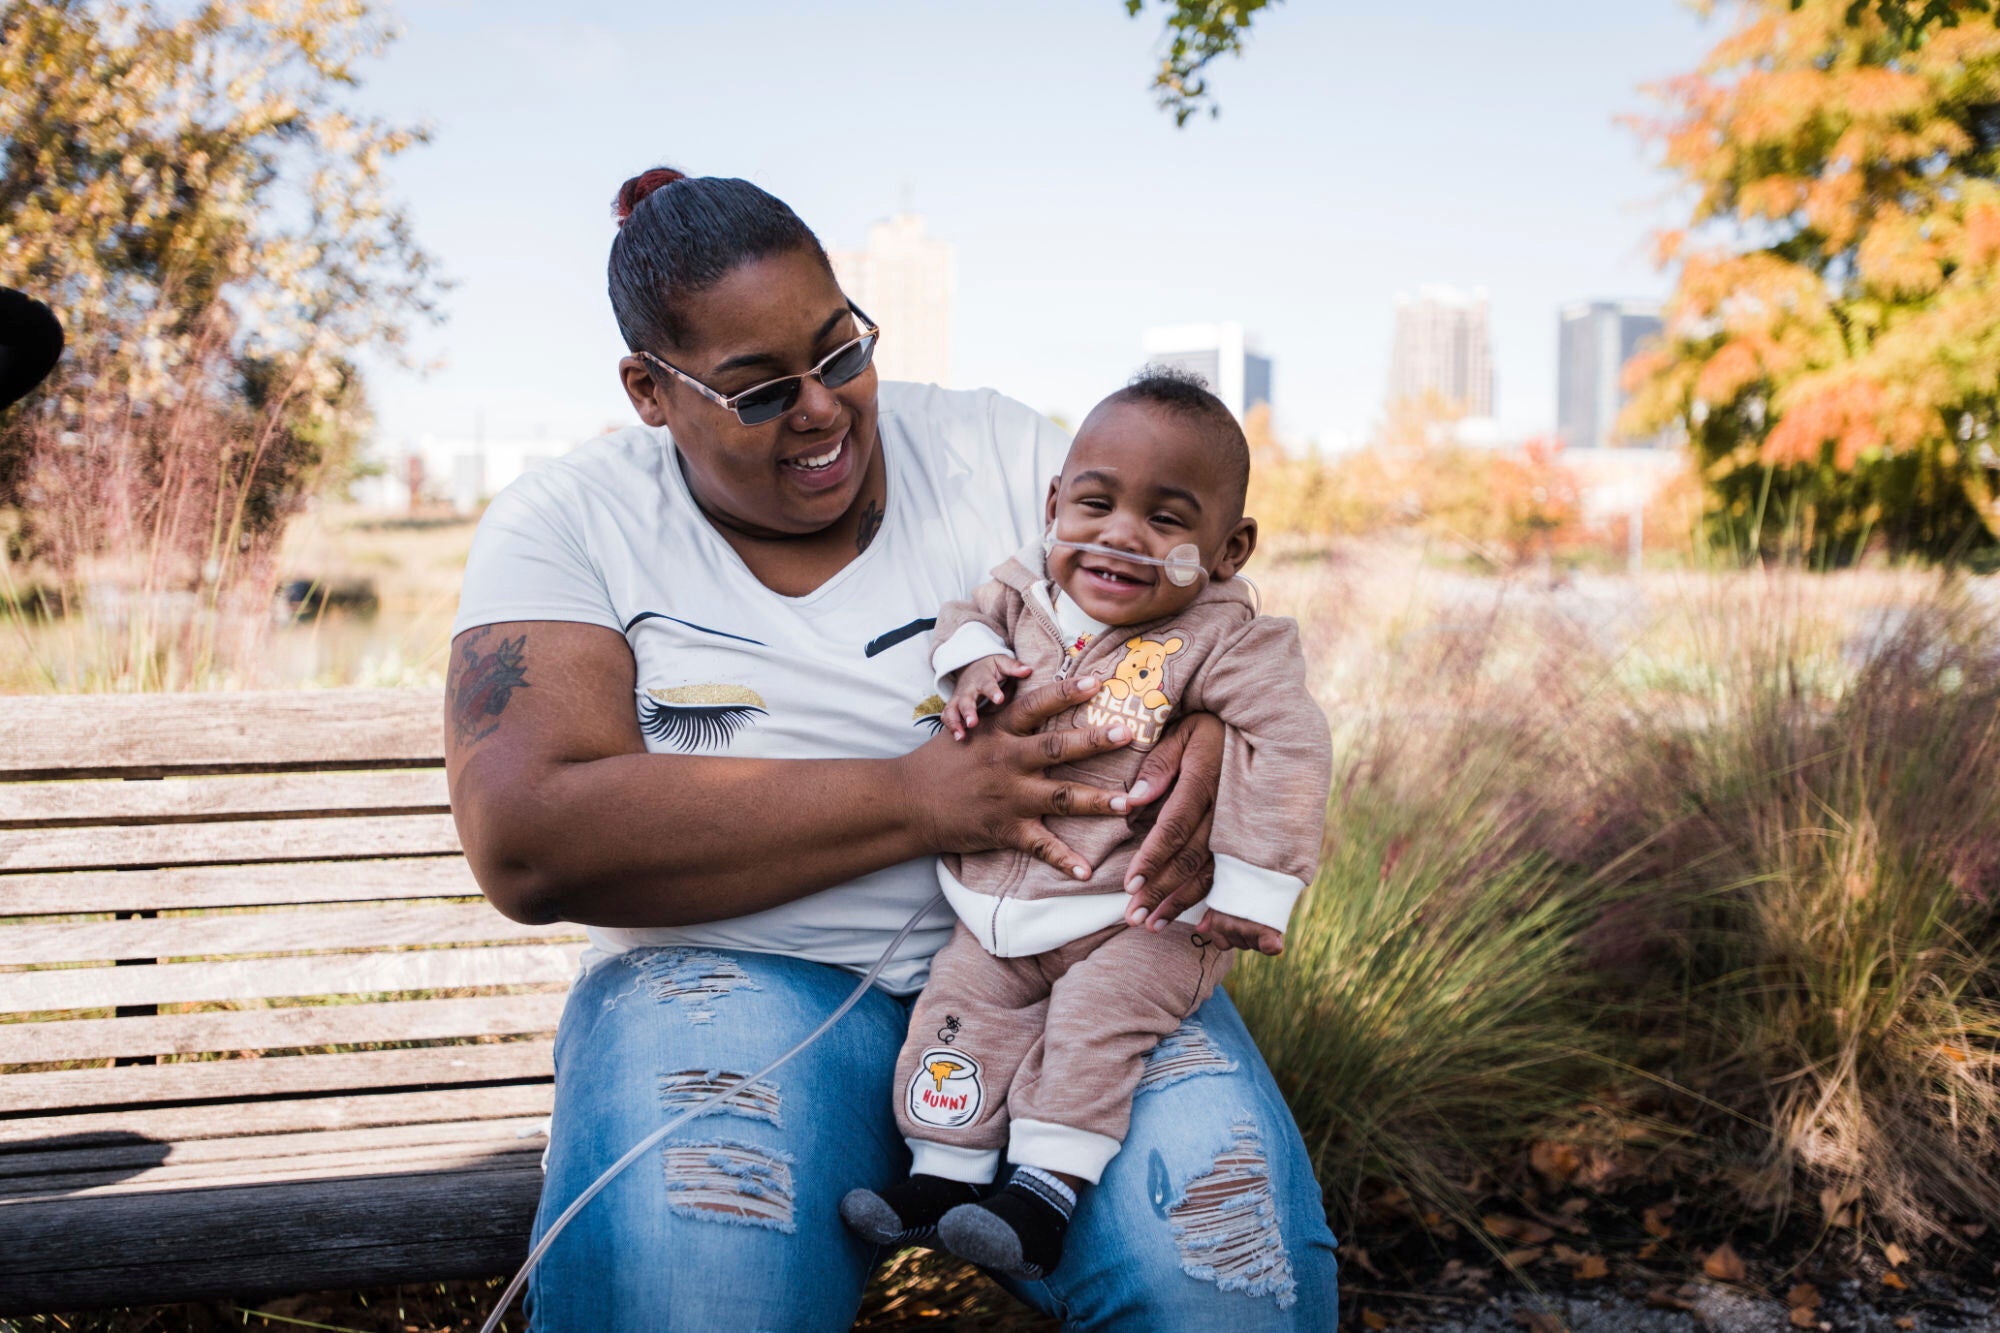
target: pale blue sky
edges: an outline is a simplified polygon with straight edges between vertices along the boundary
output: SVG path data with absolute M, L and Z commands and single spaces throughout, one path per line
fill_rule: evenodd
M 1412 0 L 1287 0 L 1259 21 L 1246 56 L 1215 71 L 1224 114 L 1177 131 L 1147 91 L 1160 29 L 1153 13 L 1131 21 L 1117 0 L 753 0 L 556 7 L 505 0 L 395 0 L 403 38 L 367 75 L 361 106 L 433 125 L 436 139 L 394 169 L 420 237 L 460 285 L 445 299 L 450 321 L 422 344 L 447 364 L 426 378 L 382 370 L 372 381 L 383 436 L 470 435 L 482 410 L 487 434 L 575 440 L 630 417 L 613 371 L 622 349 L 603 294 L 611 196 L 624 177 L 663 161 L 697 174 L 744 175 L 788 201 L 829 246 L 853 246 L 908 193 L 935 233 L 958 246 L 956 382 L 992 385 L 1070 420 L 1137 369 L 1143 328 L 1235 318 L 1275 357 L 1280 429 L 1298 439 L 1362 435 L 1381 412 L 1395 293 L 1432 281 L 1490 288 L 1501 421 L 1519 433 L 1554 425 L 1556 306 L 1579 297 L 1660 296 L 1669 283 L 1647 260 L 1647 233 L 1673 217 L 1668 184 L 1616 116 L 1647 109 L 1639 84 L 1691 68 L 1718 33 L 1675 0 Z

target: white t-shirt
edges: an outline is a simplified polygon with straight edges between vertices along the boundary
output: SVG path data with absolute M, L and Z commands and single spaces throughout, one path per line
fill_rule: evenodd
M 989 390 L 951 391 L 928 385 L 883 382 L 878 389 L 879 430 L 888 473 L 884 523 L 869 547 L 820 588 L 803 597 L 782 596 L 761 584 L 694 506 L 667 431 L 637 425 L 592 441 L 508 486 L 486 510 L 471 548 L 453 635 L 489 623 L 541 620 L 598 624 L 624 634 L 637 662 L 635 708 L 649 751 L 794 759 L 895 757 L 933 735 L 941 706 L 930 661 L 930 629 L 942 603 L 964 597 L 1041 528 L 1047 484 L 1060 470 L 1069 442 L 1058 427 L 1022 404 Z M 690 926 L 586 929 L 598 955 L 657 945 L 700 945 L 778 953 L 864 971 L 938 885 L 932 861 L 923 857 L 751 915 Z M 942 906 L 906 942 L 880 983 L 897 993 L 917 990 L 953 922 Z M 671 811 L 638 814 L 665 839 L 674 835 Z M 532 656 L 525 665 L 529 687 L 560 685 L 536 681 Z

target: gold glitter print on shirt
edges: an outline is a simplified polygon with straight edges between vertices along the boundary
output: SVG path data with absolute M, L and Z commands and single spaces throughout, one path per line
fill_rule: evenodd
M 928 727 L 934 733 L 942 728 L 942 714 L 945 704 L 941 696 L 933 693 L 917 705 L 913 711 L 913 726 Z
M 653 739 L 683 753 L 708 752 L 726 749 L 736 733 L 759 717 L 768 715 L 762 696 L 747 686 L 715 683 L 647 689 L 639 707 L 642 730 Z

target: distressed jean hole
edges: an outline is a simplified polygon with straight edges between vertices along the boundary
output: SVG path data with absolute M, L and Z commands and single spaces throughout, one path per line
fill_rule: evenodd
M 1275 1296 L 1279 1308 L 1288 1308 L 1296 1301 L 1296 1283 L 1280 1230 L 1268 1164 L 1255 1123 L 1245 1120 L 1232 1126 L 1230 1143 L 1216 1156 L 1210 1169 L 1188 1181 L 1177 1200 L 1166 1211 L 1182 1260 L 1183 1271 L 1195 1279 L 1214 1282 L 1223 1291 L 1239 1291 L 1252 1296 Z
M 691 1107 L 726 1089 L 727 1094 L 702 1109 L 699 1115 L 734 1115 L 782 1126 L 780 1093 L 776 1085 L 766 1080 L 744 1083 L 745 1073 L 732 1071 L 687 1069 L 670 1073 L 660 1078 L 659 1089 L 662 1108 L 670 1112 Z
M 662 1153 L 670 1211 L 680 1214 L 729 1223 L 768 1228 L 789 1234 L 794 1232 L 792 1158 L 787 1152 L 733 1140 L 719 1139 L 704 1143 L 667 1146 Z
M 1177 1029 L 1165 1037 L 1145 1058 L 1136 1093 L 1141 1094 L 1171 1086 L 1186 1079 L 1202 1075 L 1219 1075 L 1234 1072 L 1238 1067 L 1235 1061 L 1226 1057 L 1199 1021 L 1188 1019 Z
M 635 986 L 606 1000 L 605 1008 L 612 1008 L 634 990 L 643 988 L 654 1000 L 671 1005 L 692 1023 L 703 1024 L 713 1022 L 717 1015 L 715 1002 L 739 989 L 755 991 L 762 990 L 735 959 L 715 951 L 685 948 L 634 951 L 619 957 L 637 972 Z

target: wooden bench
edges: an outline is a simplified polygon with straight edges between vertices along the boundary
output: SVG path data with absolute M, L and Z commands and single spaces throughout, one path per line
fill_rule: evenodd
M 362 691 L 0 698 L 0 1315 L 505 1273 L 523 1259 L 540 1184 L 541 1125 L 551 1101 L 551 1037 L 578 952 L 576 927 L 520 927 L 481 901 L 454 834 L 442 765 L 442 700 L 434 691 Z

